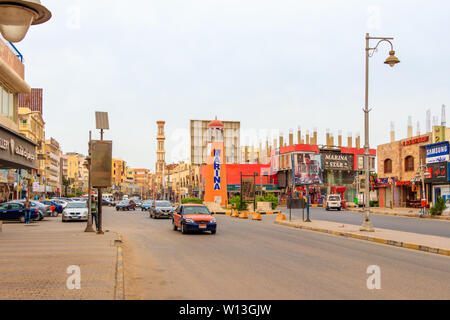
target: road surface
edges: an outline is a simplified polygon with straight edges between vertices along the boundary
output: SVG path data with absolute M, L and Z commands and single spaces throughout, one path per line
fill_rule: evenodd
M 193 234 L 183 235 L 178 231 L 173 231 L 170 220 L 151 220 L 148 214 L 140 211 L 118 213 L 111 208 L 104 208 L 104 228 L 120 232 L 124 238 L 125 287 L 127 299 L 239 299 L 441 299 L 450 299 L 450 258 L 443 256 L 399 248 L 275 225 L 273 216 L 264 216 L 262 221 L 243 220 L 217 215 L 218 231 L 216 235 L 205 234 Z M 367 268 L 373 265 L 379 266 L 381 271 L 381 290 L 371 290 L 367 289 Z

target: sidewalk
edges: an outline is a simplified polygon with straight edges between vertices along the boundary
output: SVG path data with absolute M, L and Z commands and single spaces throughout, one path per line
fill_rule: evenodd
M 371 214 L 375 214 L 395 216 L 409 217 L 416 218 L 420 218 L 421 213 L 421 209 L 405 208 L 396 208 L 392 209 L 388 208 L 377 208 L 373 207 L 369 209 Z M 432 216 L 428 214 L 423 217 L 425 219 L 441 220 L 445 220 L 450 221 L 450 216 Z M 359 212 L 363 213 L 364 209 L 362 208 L 349 208 L 346 210 L 353 212 Z
M 119 238 L 115 233 L 107 232 L 101 236 L 94 233 L 83 233 L 86 223 L 62 223 L 60 218 L 48 218 L 43 221 L 27 225 L 16 223 L 3 223 L 3 230 L 0 234 L 0 300 L 113 300 L 115 296 L 117 256 L 118 249 L 115 245 L 115 240 Z M 69 290 L 66 283 L 72 273 L 68 274 L 66 269 L 70 266 L 79 266 L 81 271 L 81 289 Z
M 375 232 L 359 232 L 360 226 L 326 221 L 316 220 L 310 223 L 307 223 L 300 220 L 294 220 L 292 221 L 275 221 L 275 223 L 280 225 L 302 229 L 320 232 L 374 242 L 411 249 L 449 256 L 450 256 L 450 239 L 448 238 L 406 232 L 396 231 L 387 229 L 375 228 Z

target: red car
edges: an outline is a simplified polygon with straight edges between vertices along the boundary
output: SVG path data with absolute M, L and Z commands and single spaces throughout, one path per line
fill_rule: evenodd
M 176 231 L 180 229 L 183 234 L 193 231 L 209 231 L 213 234 L 216 234 L 217 222 L 215 218 L 209 211 L 207 207 L 203 205 L 193 204 L 184 204 L 179 206 L 176 210 L 173 215 L 172 221 L 173 225 L 173 230 Z

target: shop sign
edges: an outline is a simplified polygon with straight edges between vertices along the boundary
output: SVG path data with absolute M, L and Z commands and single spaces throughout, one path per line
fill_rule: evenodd
M 242 184 L 241 192 L 241 196 L 243 201 L 253 201 L 255 198 L 255 182 L 254 178 L 242 178 L 241 184 Z
M 426 150 L 426 163 L 428 164 L 440 162 L 445 162 L 450 160 L 449 155 L 449 143 L 450 142 L 446 141 L 441 143 L 425 146 Z
M 396 186 L 408 186 L 412 185 L 412 182 L 410 181 L 397 181 L 396 184 Z
M 8 170 L 0 170 L 0 183 L 8 183 Z
M 322 154 L 321 152 L 322 160 L 322 166 L 323 170 L 342 170 L 353 171 L 353 155 L 351 154 L 347 154 L 328 152 L 323 152 Z
M 35 147 L 33 143 L 17 135 L 2 127 L 0 130 L 0 160 L 5 162 L 13 168 L 35 168 L 35 164 L 36 156 Z
M 448 172 L 448 166 L 447 162 L 439 162 L 441 163 L 436 163 L 428 164 L 427 167 L 427 171 L 431 174 L 431 178 L 425 179 L 425 181 L 435 183 L 443 182 L 447 182 L 448 176 L 447 178 Z
M 425 137 L 421 137 L 408 140 L 403 141 L 402 144 L 404 147 L 407 146 L 411 145 L 418 144 L 425 142 L 427 142 L 429 140 L 429 136 L 423 136 Z

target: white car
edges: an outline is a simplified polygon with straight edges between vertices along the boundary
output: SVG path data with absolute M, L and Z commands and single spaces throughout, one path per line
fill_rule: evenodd
M 342 203 L 341 196 L 339 195 L 329 195 L 327 196 L 326 205 L 326 210 L 328 211 L 331 209 L 336 209 L 339 211 L 343 210 L 342 209 Z
M 88 219 L 88 211 L 87 202 L 84 201 L 80 202 L 82 201 L 78 202 L 69 202 L 66 207 L 63 211 L 62 216 L 62 222 L 73 221 L 87 221 Z

